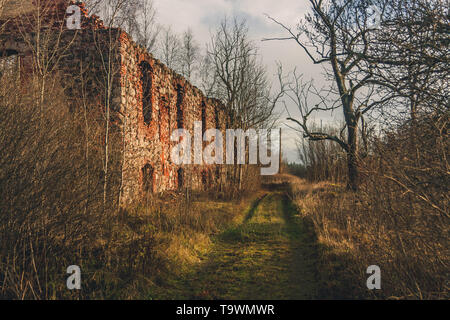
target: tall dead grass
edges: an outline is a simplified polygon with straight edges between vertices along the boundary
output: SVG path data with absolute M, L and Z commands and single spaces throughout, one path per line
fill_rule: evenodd
M 346 191 L 345 186 L 325 182 L 311 183 L 304 180 L 297 180 L 292 186 L 292 196 L 302 215 L 313 222 L 321 246 L 319 269 L 321 276 L 322 298 L 344 298 L 348 299 L 363 298 L 420 299 L 448 298 L 448 266 L 449 262 L 448 249 L 448 225 L 443 224 L 433 211 L 424 209 L 419 203 L 410 197 L 399 199 L 402 190 L 395 191 L 394 186 L 388 191 L 381 185 L 366 185 L 362 193 L 356 194 Z M 382 273 L 382 290 L 370 291 L 366 289 L 366 268 L 371 265 L 379 265 Z
M 449 242 L 450 167 L 448 161 L 450 142 L 448 138 L 449 112 L 436 110 L 434 112 L 417 114 L 417 119 L 407 121 L 400 118 L 397 126 L 393 126 L 381 136 L 367 141 L 366 153 L 359 160 L 361 183 L 359 192 L 347 192 L 344 187 L 345 181 L 338 177 L 318 183 L 316 179 L 291 181 L 291 193 L 302 214 L 313 221 L 320 242 L 323 246 L 321 267 L 324 278 L 324 296 L 349 298 L 360 297 L 372 297 L 402 299 L 424 299 L 449 298 L 449 275 L 450 265 Z M 382 291 L 368 291 L 366 287 L 366 268 L 371 265 L 379 265 L 382 272 Z M 326 169 L 326 163 L 317 167 L 308 167 L 309 170 L 321 172 Z M 321 155 L 320 149 L 307 149 Z M 318 175 L 312 172 L 307 177 Z
M 381 142 L 376 142 L 377 152 L 362 164 L 364 180 L 358 193 L 348 192 L 343 185 L 326 182 L 313 183 L 300 179 L 291 182 L 291 194 L 302 215 L 313 221 L 319 241 L 322 245 L 320 266 L 323 283 L 323 296 L 333 298 L 381 298 L 404 299 L 449 299 L 449 278 L 450 262 L 448 245 L 450 241 L 449 222 L 448 164 L 446 158 L 449 148 L 447 133 L 448 118 L 443 117 L 415 125 L 415 140 L 411 140 L 411 130 L 406 127 L 401 128 Z M 371 265 L 379 265 L 382 273 L 382 290 L 370 291 L 366 289 L 366 268 Z

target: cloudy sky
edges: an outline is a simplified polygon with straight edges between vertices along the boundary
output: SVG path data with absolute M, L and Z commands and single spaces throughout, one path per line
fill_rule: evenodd
M 293 26 L 300 20 L 309 9 L 309 1 L 304 0 L 170 0 L 153 0 L 158 13 L 158 20 L 162 25 L 169 26 L 177 33 L 181 33 L 191 27 L 199 44 L 204 45 L 209 42 L 211 33 L 224 16 L 238 16 L 247 20 L 250 35 L 260 49 L 260 53 L 269 73 L 275 83 L 277 82 L 276 73 L 276 61 L 282 62 L 284 70 L 289 71 L 296 67 L 299 72 L 303 73 L 306 79 L 312 78 L 320 83 L 322 71 L 321 67 L 313 65 L 299 46 L 293 41 L 260 41 L 264 38 L 287 36 L 280 27 L 268 19 L 265 14 L 269 15 L 286 25 Z M 286 112 L 280 121 L 280 125 L 283 129 L 283 155 L 291 161 L 297 161 L 297 154 L 295 148 L 296 133 L 285 126 Z M 324 117 L 323 121 L 328 122 L 339 116 L 335 115 L 334 117 Z M 294 116 L 298 114 L 293 106 L 291 111 Z M 319 117 L 315 120 L 320 121 Z

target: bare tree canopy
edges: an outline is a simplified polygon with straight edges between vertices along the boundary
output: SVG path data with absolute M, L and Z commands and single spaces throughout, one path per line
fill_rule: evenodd
M 161 26 L 157 22 L 157 11 L 152 0 L 87 0 L 86 3 L 91 13 L 101 16 L 107 26 L 114 26 L 123 28 L 139 44 L 145 48 L 150 52 L 154 51 L 158 36 L 161 30 Z
M 373 75 L 361 71 L 372 69 L 369 63 L 365 58 L 370 49 L 372 40 L 377 32 L 372 26 L 368 9 L 369 2 L 361 0 L 342 1 L 334 0 L 325 1 L 319 0 L 310 0 L 312 12 L 307 14 L 294 29 L 270 17 L 269 18 L 281 27 L 287 33 L 287 37 L 273 38 L 264 40 L 293 40 L 301 47 L 313 63 L 323 65 L 326 72 L 327 78 L 330 82 L 328 86 L 319 90 L 310 85 L 305 89 L 295 73 L 292 84 L 288 89 L 292 94 L 291 99 L 299 108 L 303 119 L 288 118 L 300 126 L 306 136 L 313 140 L 332 140 L 336 142 L 347 152 L 348 164 L 349 188 L 356 191 L 359 183 L 358 172 L 358 127 L 364 115 L 377 106 L 385 102 L 385 97 L 380 96 L 380 91 L 375 84 L 369 82 Z M 314 112 L 323 111 L 332 111 L 338 109 L 342 110 L 345 122 L 345 126 L 340 133 L 346 130 L 346 135 L 337 136 L 321 132 L 312 132 L 308 126 L 308 119 Z M 311 107 L 310 100 L 301 98 L 311 93 L 319 98 L 319 103 Z
M 417 119 L 417 112 L 433 112 L 438 110 L 442 111 L 448 101 L 448 85 L 450 78 L 448 67 L 450 60 L 448 53 L 450 25 L 448 7 L 443 1 L 437 0 L 433 1 L 417 0 L 395 0 L 393 1 L 383 1 L 384 9 L 382 20 L 382 26 L 378 31 L 369 51 L 365 55 L 364 59 L 368 61 L 372 69 L 363 71 L 373 76 L 368 81 L 382 86 L 394 96 L 398 97 L 397 111 L 401 112 L 408 111 L 412 120 Z
M 165 65 L 172 69 L 176 71 L 180 71 L 181 44 L 180 40 L 177 34 L 174 33 L 170 27 L 166 27 L 162 29 L 161 39 L 159 45 L 158 56 Z
M 194 37 L 192 29 L 189 29 L 183 33 L 181 43 L 182 41 L 182 50 L 180 59 L 181 65 L 181 71 L 183 75 L 190 81 L 194 73 L 197 69 L 200 58 L 200 48 Z
M 203 81 L 207 93 L 220 100 L 225 106 L 232 119 L 233 124 L 242 128 L 268 126 L 271 122 L 275 105 L 277 98 L 270 100 L 270 84 L 267 78 L 266 71 L 260 60 L 257 49 L 248 36 L 248 28 L 245 21 L 241 21 L 236 18 L 232 20 L 225 18 L 220 24 L 213 35 L 207 49 L 207 56 L 204 62 L 205 75 Z

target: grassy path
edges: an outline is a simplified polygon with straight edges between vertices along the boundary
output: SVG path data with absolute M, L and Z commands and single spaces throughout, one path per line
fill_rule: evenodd
M 270 192 L 255 202 L 249 210 L 243 213 L 241 222 L 228 229 L 213 239 L 213 246 L 199 267 L 184 275 L 181 279 L 169 280 L 169 287 L 162 299 L 310 299 L 316 296 L 316 287 L 314 267 L 314 237 L 308 230 L 301 219 L 296 214 L 295 208 L 287 197 L 282 193 Z

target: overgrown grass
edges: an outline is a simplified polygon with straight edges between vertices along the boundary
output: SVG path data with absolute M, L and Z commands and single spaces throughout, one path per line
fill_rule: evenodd
M 158 298 L 170 282 L 175 280 L 200 263 L 203 256 L 207 254 L 212 244 L 211 238 L 233 223 L 238 223 L 241 218 L 241 213 L 252 203 L 252 198 L 229 201 L 207 200 L 203 199 L 186 203 L 183 197 L 171 196 L 164 199 L 150 199 L 146 205 L 139 205 L 128 211 L 122 212 L 112 229 L 109 244 L 99 243 L 98 250 L 107 257 L 111 257 L 109 263 L 105 266 L 99 266 L 94 263 L 87 263 L 81 267 L 87 274 L 87 287 L 85 292 L 91 292 L 84 298 L 97 299 L 153 299 Z
M 448 251 L 448 225 L 442 222 L 433 210 L 396 191 L 392 186 L 385 185 L 385 189 L 375 192 L 372 185 L 366 184 L 358 194 L 348 192 L 343 186 L 325 182 L 311 183 L 291 176 L 290 181 L 292 189 L 291 194 L 302 216 L 312 221 L 321 247 L 318 265 L 321 281 L 321 288 L 320 296 L 324 298 L 337 298 L 430 299 L 435 298 L 448 299 L 448 268 L 449 264 Z M 371 265 L 379 265 L 382 273 L 382 290 L 369 291 L 366 287 L 366 268 Z
M 168 279 L 163 287 L 156 288 L 156 298 L 163 299 L 304 299 L 315 297 L 317 292 L 316 288 L 314 260 L 315 254 L 314 238 L 306 232 L 303 220 L 296 215 L 295 207 L 289 205 L 289 200 L 281 193 L 271 192 L 259 197 L 245 210 L 222 232 L 213 237 L 210 249 L 203 257 L 203 261 L 190 271 L 180 275 L 180 277 Z

